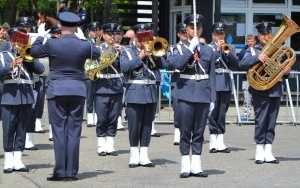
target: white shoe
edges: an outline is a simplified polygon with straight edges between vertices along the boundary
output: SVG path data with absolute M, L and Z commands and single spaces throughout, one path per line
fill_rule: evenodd
M 99 157 L 100 156 L 105 156 L 106 154 L 106 137 L 98 137 L 98 149 L 97 149 Z
M 180 141 L 180 132 L 179 128 L 175 128 L 174 135 L 174 143 L 173 141 L 174 145 L 179 145 Z
M 264 162 L 265 154 L 264 148 L 264 144 L 257 144 L 256 146 L 255 161 L 256 164 L 262 164 Z
M 29 170 L 30 169 L 26 168 L 21 159 L 22 159 L 22 152 L 20 151 L 15 151 L 14 154 L 13 164 L 13 168 L 15 171 L 28 172 Z
M 265 152 L 264 161 L 267 163 L 273 163 L 277 164 L 280 162 L 273 156 L 272 151 L 272 144 L 265 144 Z
M 117 156 L 118 155 L 114 148 L 114 137 L 107 136 L 106 139 L 106 154 L 109 155 Z
M 132 168 L 137 167 L 139 164 L 139 148 L 137 147 L 130 147 L 130 158 L 129 167 Z
M 191 170 L 190 156 L 188 155 L 185 155 L 181 156 L 181 173 L 187 173 L 189 174 Z
M 33 133 L 26 133 L 25 146 L 25 150 L 35 150 L 36 149 L 33 143 Z
M 4 171 L 2 172 L 6 173 L 10 173 L 13 172 L 13 167 L 14 159 L 13 152 L 5 152 L 4 155 Z
M 154 167 L 154 164 L 149 160 L 148 155 L 148 147 L 140 147 L 140 151 L 139 164 L 143 166 L 152 167 Z
M 40 118 L 36 118 L 35 125 L 35 132 L 39 132 L 44 133 L 44 131 L 41 125 L 41 119 Z

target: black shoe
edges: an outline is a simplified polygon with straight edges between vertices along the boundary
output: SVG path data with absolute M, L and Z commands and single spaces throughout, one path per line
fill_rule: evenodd
M 106 153 L 107 155 L 118 156 L 118 153 L 115 151 L 111 152 L 108 152 Z
M 13 171 L 13 169 L 11 168 L 7 168 L 9 169 L 5 169 L 4 168 L 3 173 L 12 173 Z
M 191 175 L 187 172 L 182 173 L 180 174 L 180 178 L 187 178 Z
M 120 129 L 116 129 L 119 131 L 126 131 L 126 128 L 118 128 Z
M 87 127 L 93 127 L 97 125 L 89 124 L 88 123 Z
M 51 177 L 47 177 L 47 181 L 68 181 L 68 178 L 64 177 L 60 177 L 52 176 Z
M 25 167 L 18 169 L 13 169 L 13 171 L 22 172 L 29 172 L 29 169 Z
M 264 161 L 267 163 L 275 164 L 279 164 L 279 161 L 275 159 L 276 160 L 268 161 Z
M 199 177 L 208 177 L 208 174 L 207 174 L 203 172 L 201 172 L 194 174 L 195 173 L 190 173 L 190 176 Z
M 35 131 L 35 133 L 45 133 L 45 130 L 38 130 L 40 131 Z
M 213 148 L 208 151 L 211 153 L 217 153 L 219 151 L 217 149 Z
M 67 177 L 67 181 L 77 181 L 78 179 L 78 177 L 76 176 L 72 177 Z
M 135 168 L 139 166 L 139 164 L 131 163 L 133 164 L 129 164 L 129 168 Z
M 53 138 L 49 138 L 49 141 L 53 141 Z
M 217 150 L 217 152 L 224 153 L 230 153 L 230 150 L 227 148 L 226 148 L 222 150 Z
M 103 151 L 103 152 L 98 153 L 98 156 L 106 156 L 107 153 Z
M 176 145 L 179 145 L 179 142 L 175 142 L 172 144 Z
M 154 137 L 160 137 L 160 134 L 159 133 L 155 133 L 150 136 Z
M 141 163 L 140 166 L 145 167 L 154 167 L 156 166 L 152 163 L 148 163 L 143 165 Z
M 35 146 L 28 148 L 23 148 L 26 150 L 38 150 L 36 146 Z
M 265 161 L 259 160 L 255 160 L 255 164 L 263 164 L 264 162 Z

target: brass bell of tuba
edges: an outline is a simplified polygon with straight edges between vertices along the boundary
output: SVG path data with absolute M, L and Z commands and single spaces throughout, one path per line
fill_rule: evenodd
M 285 15 L 283 15 L 283 19 L 280 26 L 274 35 L 267 43 L 262 49 L 260 53 L 268 55 L 269 59 L 265 62 L 260 62 L 247 71 L 247 79 L 249 83 L 254 89 L 263 91 L 269 89 L 275 85 L 281 79 L 284 74 L 283 69 L 286 67 L 291 67 L 295 63 L 296 59 L 295 53 L 293 49 L 285 45 L 281 46 L 282 43 L 289 37 L 295 33 L 300 31 L 300 27 L 293 21 Z

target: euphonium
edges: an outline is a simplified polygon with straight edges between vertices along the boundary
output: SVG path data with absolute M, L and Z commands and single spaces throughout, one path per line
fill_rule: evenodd
M 265 54 L 270 58 L 265 62 L 260 62 L 247 71 L 247 79 L 252 87 L 257 90 L 267 90 L 274 86 L 281 79 L 284 74 L 283 69 L 286 67 L 291 67 L 295 63 L 296 59 L 295 53 L 293 49 L 289 47 L 284 45 L 280 47 L 280 46 L 285 40 L 296 32 L 300 32 L 300 27 L 293 21 L 285 15 L 283 15 L 283 19 L 280 26 L 274 35 L 267 43 L 263 48 L 260 53 Z M 284 57 L 287 59 L 282 63 Z

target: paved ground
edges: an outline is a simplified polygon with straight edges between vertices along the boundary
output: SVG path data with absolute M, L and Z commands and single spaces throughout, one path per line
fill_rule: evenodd
M 85 122 L 83 122 L 80 157 L 80 168 L 78 176 L 79 180 L 75 182 L 50 182 L 46 181 L 46 176 L 51 176 L 54 162 L 53 147 L 52 142 L 48 141 L 48 133 L 44 134 L 35 134 L 35 143 L 38 148 L 38 151 L 24 151 L 23 161 L 26 166 L 31 169 L 29 173 L 21 173 L 3 174 L 3 155 L 2 138 L 0 138 L 0 187 L 20 187 L 24 188 L 43 187 L 49 188 L 54 187 L 133 187 L 300 187 L 300 152 L 299 147 L 300 139 L 299 134 L 300 130 L 300 126 L 295 126 L 288 124 L 281 124 L 276 127 L 276 137 L 273 146 L 273 153 L 281 163 L 277 165 L 273 164 L 268 164 L 258 165 L 254 164 L 255 145 L 253 139 L 254 125 L 250 124 L 239 126 L 235 124 L 228 124 L 225 136 L 225 144 L 233 151 L 229 154 L 212 154 L 208 152 L 208 145 L 209 134 L 206 128 L 204 148 L 202 155 L 202 169 L 209 175 L 208 178 L 197 178 L 193 177 L 185 179 L 179 179 L 180 167 L 180 158 L 178 146 L 173 146 L 173 136 L 174 128 L 172 124 L 157 124 L 155 129 L 163 135 L 158 138 L 152 138 L 149 150 L 149 157 L 156 166 L 155 168 L 150 168 L 140 167 L 133 169 L 128 168 L 129 154 L 128 131 L 121 131 L 117 133 L 115 147 L 120 155 L 116 156 L 99 157 L 97 154 L 97 141 L 95 132 L 95 128 L 87 128 Z M 48 131 L 47 116 L 43 117 L 43 128 Z M 161 112 L 168 115 L 168 109 L 166 108 Z M 0 137 L 2 137 L 2 128 L 0 131 Z M 232 107 L 230 111 L 235 110 Z

